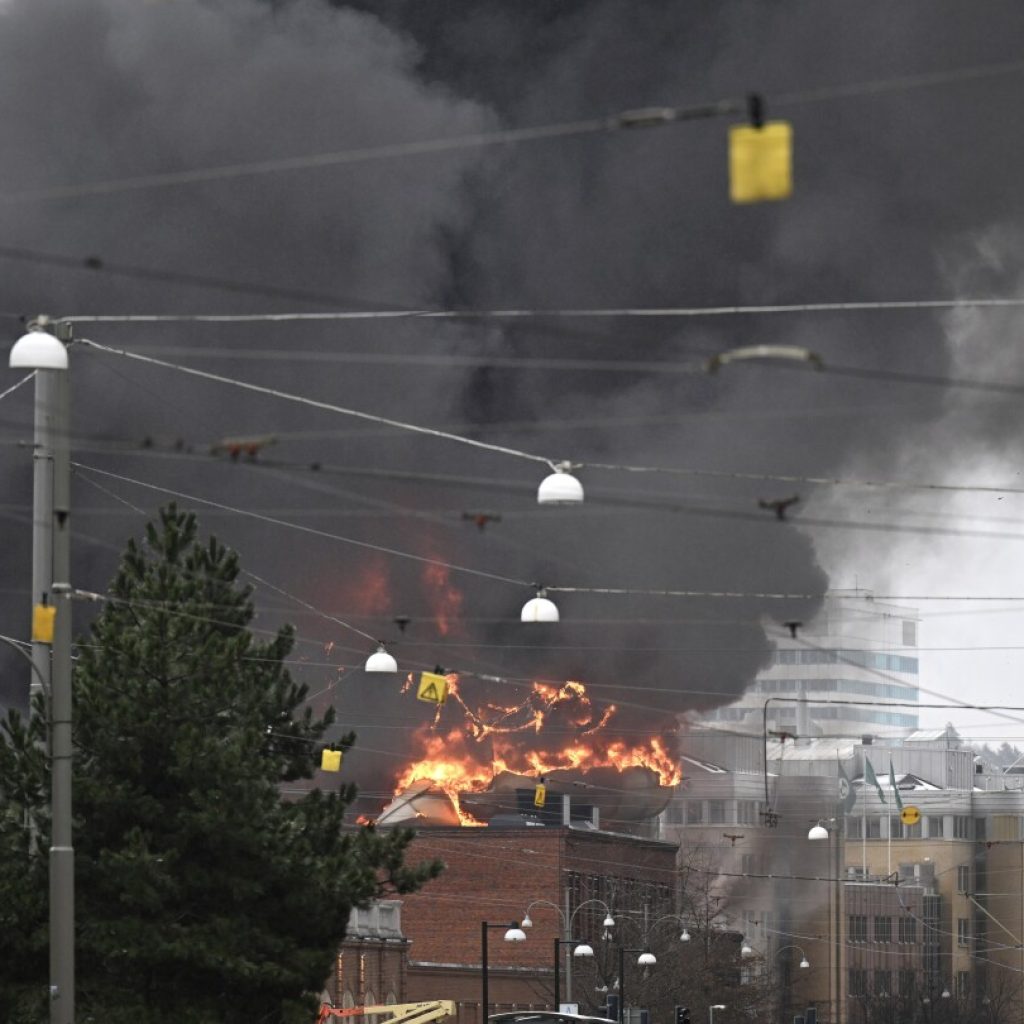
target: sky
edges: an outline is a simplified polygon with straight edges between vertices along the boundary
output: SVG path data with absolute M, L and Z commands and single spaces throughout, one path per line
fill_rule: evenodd
M 668 3 L 468 4 L 82 0 L 10 0 L 0 11 L 0 316 L 13 340 L 24 316 L 264 314 L 423 309 L 599 310 L 1020 297 L 1021 212 L 1017 133 L 1022 12 L 1018 4 L 902 3 Z M 621 729 L 656 728 L 668 715 L 727 701 L 764 665 L 784 621 L 811 617 L 828 587 L 868 587 L 921 608 L 922 685 L 964 699 L 1013 703 L 1021 651 L 1014 649 L 1022 615 L 1008 602 L 949 602 L 953 596 L 1020 597 L 1020 494 L 726 479 L 708 472 L 1020 488 L 1019 393 L 892 379 L 893 375 L 1024 385 L 1019 311 L 968 307 L 719 316 L 249 322 L 79 322 L 75 335 L 300 396 L 583 466 L 583 508 L 538 510 L 533 496 L 545 463 L 368 423 L 76 346 L 73 353 L 75 499 L 75 585 L 102 592 L 126 538 L 169 496 L 201 509 L 202 524 L 239 550 L 259 584 L 260 627 L 297 622 L 301 674 L 386 760 L 402 754 L 395 733 L 421 723 L 424 709 L 353 668 L 382 637 L 405 666 L 475 672 L 480 700 L 508 692 L 478 677 L 583 679 L 621 707 Z M 629 109 L 742 100 L 753 91 L 794 128 L 794 196 L 784 202 L 734 207 L 727 198 L 726 133 L 737 114 L 648 128 L 338 162 L 319 155 L 605 117 Z M 28 635 L 31 392 L 28 386 L 0 401 L 0 472 L 4 477 L 3 632 Z M 749 362 L 710 376 L 700 370 L 706 357 L 743 344 L 805 345 L 827 370 Z M 525 633 L 517 613 L 536 583 L 560 588 L 561 624 Z M 1024 736 L 1024 722 L 937 710 L 925 722 L 955 721 L 971 737 Z M 215 454 L 224 437 L 273 435 L 255 465 Z M 0 700 L 21 702 L 20 666 L 0 659 Z M 796 492 L 801 498 L 784 523 L 758 505 Z M 732 591 L 740 598 L 661 597 L 648 590 Z M 169 183 L 159 176 L 244 165 L 246 170 Z M 690 470 L 692 475 L 600 469 L 593 464 Z M 787 603 L 752 595 L 805 594 Z

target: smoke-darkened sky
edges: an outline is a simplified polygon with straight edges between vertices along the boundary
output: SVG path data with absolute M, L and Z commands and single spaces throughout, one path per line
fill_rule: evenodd
M 1018 60 L 1024 13 L 1016 3 L 911 2 L 900 4 L 594 2 L 341 4 L 198 0 L 8 0 L 0 9 L 0 309 L 13 339 L 21 314 L 311 312 L 324 309 L 677 307 L 1009 295 L 1019 290 L 1021 197 L 1016 126 L 1021 72 L 814 101 L 814 91 Z M 999 474 L 1022 450 L 1016 399 L 746 365 L 718 374 L 508 367 L 507 358 L 688 363 L 739 344 L 804 344 L 830 365 L 1024 381 L 1015 315 L 916 311 L 692 319 L 139 325 L 81 325 L 79 335 L 391 418 L 435 426 L 558 459 L 784 474 L 963 480 Z M 517 580 L 560 586 L 821 593 L 831 584 L 903 589 L 923 579 L 934 593 L 995 587 L 994 541 L 835 526 L 798 526 L 799 517 L 959 528 L 984 510 L 862 491 L 804 492 L 792 523 L 778 523 L 757 502 L 790 496 L 792 486 L 582 470 L 588 500 L 582 509 L 538 510 L 532 495 L 544 466 L 386 429 L 81 349 L 72 352 L 76 460 L 125 476 L 328 532 Z M 528 632 L 516 619 L 530 589 L 453 571 L 454 595 L 424 579 L 423 565 L 210 509 L 202 523 L 241 552 L 245 567 L 318 608 L 391 640 L 403 666 L 587 680 L 624 705 L 623 728 L 653 723 L 662 712 L 707 707 L 741 691 L 768 654 L 775 622 L 812 615 L 817 601 L 705 600 L 593 594 L 558 595 L 563 622 Z M 698 104 L 754 92 L 795 128 L 795 194 L 787 203 L 730 206 L 726 185 L 726 118 L 613 133 L 41 201 L 32 190 L 582 119 L 644 106 Z M 27 635 L 29 562 L 31 389 L 22 388 L 0 406 L 6 537 L 0 556 L 5 634 Z M 101 591 L 139 515 L 79 477 L 75 482 L 75 584 Z M 367 642 L 262 589 L 260 625 L 297 622 L 304 677 L 319 691 L 367 653 Z M 393 684 L 355 674 L 339 689 L 340 715 L 381 752 L 401 751 L 397 721 L 421 721 L 426 706 L 398 700 Z M 210 458 L 219 438 L 259 434 L 278 438 L 256 466 Z M 102 486 L 147 511 L 162 495 L 108 478 Z M 21 665 L 3 659 L 2 700 L 22 700 Z M 394 360 L 401 356 L 490 357 L 496 365 Z M 977 580 L 949 575 L 949 562 L 989 566 Z M 445 598 L 459 621 L 443 634 L 434 617 Z M 462 514 L 484 511 L 502 516 L 481 531 Z M 401 474 L 470 477 L 460 485 Z M 412 617 L 401 636 L 392 618 Z

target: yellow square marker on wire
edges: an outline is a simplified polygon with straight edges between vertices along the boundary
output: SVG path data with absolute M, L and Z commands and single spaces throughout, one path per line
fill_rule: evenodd
M 534 801 L 534 806 L 540 808 L 544 807 L 546 800 L 546 786 L 543 784 L 537 784 L 535 788 Z
M 422 701 L 438 704 L 444 704 L 447 698 L 449 685 L 446 676 L 436 673 L 422 672 L 417 690 L 417 698 Z
M 785 199 L 792 195 L 792 126 L 786 121 L 770 121 L 759 127 L 748 125 L 734 125 L 729 128 L 729 174 L 730 198 L 733 203 L 742 204 Z
M 42 604 L 34 605 L 32 619 L 32 641 L 36 642 L 52 644 L 54 636 L 54 627 L 56 611 L 56 607 Z
M 342 760 L 342 751 L 327 749 L 323 749 L 321 759 L 321 770 L 325 771 L 336 772 L 340 771 Z

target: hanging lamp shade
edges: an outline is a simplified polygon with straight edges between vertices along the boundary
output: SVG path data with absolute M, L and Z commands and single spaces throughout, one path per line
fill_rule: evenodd
M 537 497 L 538 503 L 542 505 L 573 505 L 582 503 L 584 499 L 584 493 L 582 485 L 569 471 L 570 463 L 560 463 L 555 467 L 555 471 L 543 479 L 538 488 Z
M 799 969 L 807 969 L 811 966 L 806 956 L 803 956 L 799 964 Z
M 819 823 L 809 830 L 807 838 L 810 840 L 814 841 L 827 840 L 829 834 L 827 829 Z
M 398 671 L 397 663 L 394 657 L 388 653 L 383 644 L 380 644 L 375 652 L 369 656 L 365 664 L 365 671 L 376 673 L 393 673 Z
M 594 950 L 588 943 L 581 943 L 576 946 L 573 951 L 573 957 L 590 958 L 594 957 Z
M 504 933 L 504 941 L 511 942 L 521 942 L 526 940 L 526 934 L 520 927 L 511 927 Z
M 644 952 L 638 957 L 637 964 L 644 967 L 656 965 L 657 961 L 655 955 L 649 952 Z
M 533 623 L 551 623 L 559 621 L 559 612 L 556 605 L 546 597 L 544 590 L 540 589 L 535 597 L 526 602 L 521 611 L 521 621 Z
M 54 336 L 44 331 L 37 330 L 26 333 L 15 343 L 10 352 L 9 365 L 11 369 L 31 369 L 68 370 L 68 358 L 66 346 Z

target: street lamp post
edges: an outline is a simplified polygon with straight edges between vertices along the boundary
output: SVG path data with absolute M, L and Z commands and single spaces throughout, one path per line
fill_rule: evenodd
M 709 1006 L 709 1024 L 714 1024 L 714 1010 L 723 1010 L 727 1007 L 723 1004 L 714 1004 Z
M 532 925 L 530 911 L 536 906 L 545 906 L 553 910 L 558 914 L 563 930 L 562 940 L 565 945 L 575 941 L 570 938 L 573 923 L 578 913 L 585 907 L 594 905 L 602 907 L 606 914 L 603 924 L 605 930 L 615 927 L 615 921 L 610 908 L 604 901 L 594 898 L 581 903 L 569 914 L 555 903 L 546 899 L 538 899 L 531 902 L 527 907 L 521 923 L 522 929 L 530 929 Z M 572 982 L 571 959 L 567 958 L 566 967 L 566 1001 L 572 1001 Z M 556 991 L 556 1012 L 558 1007 L 558 1000 Z M 556 945 L 556 963 L 558 958 Z
M 485 921 L 481 921 L 481 1019 L 480 1024 L 486 1024 L 488 1016 L 489 1002 L 488 931 L 498 929 L 505 929 L 504 940 L 508 942 L 518 942 L 525 941 L 525 934 L 515 921 L 510 924 L 491 924 Z
M 554 944 L 554 1002 L 553 1007 L 556 1013 L 560 1011 L 560 946 L 576 944 L 573 953 L 573 957 L 594 957 L 594 950 L 590 945 L 577 939 L 561 939 L 557 937 L 553 940 Z
M 64 340 L 41 329 L 42 320 L 12 346 L 9 361 L 10 368 L 35 370 L 33 508 L 33 612 L 32 653 L 33 671 L 44 691 L 49 687 L 49 750 L 51 765 L 51 835 L 49 853 L 50 1024 L 73 1024 L 75 995 L 74 890 L 74 855 L 72 834 L 71 635 L 69 592 L 69 496 L 70 488 L 68 355 Z
M 640 966 L 653 966 L 656 962 L 656 958 L 648 950 L 640 948 L 627 948 L 619 945 L 618 952 L 619 980 L 619 1024 L 624 1024 L 625 1019 L 626 997 L 625 962 L 625 953 L 635 953 L 640 954 L 636 963 Z
M 832 1020 L 838 1024 L 842 1024 L 845 1016 L 845 1009 L 842 994 L 842 910 L 843 890 L 841 876 L 841 866 L 844 818 L 841 812 L 837 817 L 824 822 L 820 821 L 809 830 L 808 839 L 812 841 L 821 841 L 830 840 L 833 845 L 832 873 L 833 903 L 829 929 L 831 934 L 832 950 L 832 961 L 830 973 L 830 1000 L 832 1008 Z

